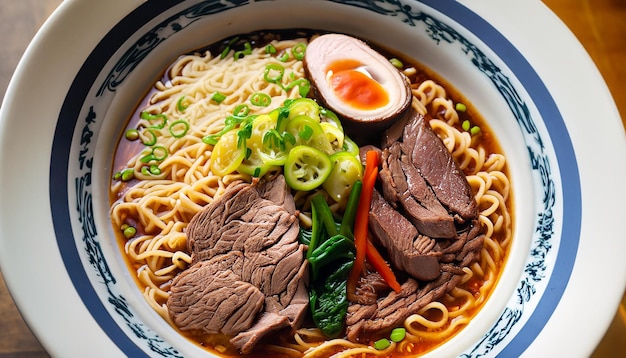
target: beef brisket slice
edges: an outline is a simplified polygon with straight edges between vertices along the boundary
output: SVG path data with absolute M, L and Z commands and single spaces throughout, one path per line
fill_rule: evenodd
M 436 238 L 451 238 L 456 236 L 456 229 L 454 219 L 442 205 L 435 195 L 433 191 L 420 174 L 418 169 L 411 163 L 406 155 L 402 153 L 401 143 L 397 142 L 382 151 L 382 168 L 380 176 L 385 199 L 395 206 L 400 206 L 408 219 L 414 224 L 421 234 Z
M 393 209 L 377 191 L 374 191 L 371 204 L 369 217 L 370 229 L 383 246 L 387 249 L 391 261 L 396 269 L 405 271 L 417 279 L 428 281 L 435 279 L 439 276 L 440 272 L 439 263 L 437 257 L 426 252 L 421 252 L 417 250 L 419 233 L 411 223 L 399 213 Z
M 470 220 L 478 216 L 477 206 L 464 173 L 460 170 L 456 162 L 441 140 L 432 130 L 426 119 L 421 115 L 415 113 L 405 126 L 402 141 L 402 151 L 408 156 L 408 160 L 413 164 L 434 192 L 438 200 L 451 212 L 457 215 L 460 221 Z
M 211 261 L 207 261 L 196 264 L 184 271 L 173 280 L 170 296 L 167 302 L 167 306 L 174 323 L 185 330 L 199 331 L 205 333 L 215 333 L 234 334 L 246 330 L 252 326 L 257 315 L 263 309 L 265 297 L 261 291 L 249 283 L 241 280 L 231 270 Z
M 299 225 L 292 206 L 293 199 L 287 191 L 284 180 L 272 184 L 264 183 L 259 186 L 245 183 L 231 184 L 222 195 L 193 217 L 187 229 L 187 242 L 192 258 L 192 266 L 174 279 L 168 304 L 171 317 L 179 329 L 232 335 L 231 343 L 242 353 L 249 353 L 262 337 L 271 332 L 284 328 L 296 329 L 300 326 L 308 306 L 308 296 L 305 285 L 307 266 L 304 253 L 305 247 L 297 241 Z

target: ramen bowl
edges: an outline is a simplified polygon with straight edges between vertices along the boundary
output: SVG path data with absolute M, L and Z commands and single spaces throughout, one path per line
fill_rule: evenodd
M 2 107 L 0 160 L 4 169 L 0 175 L 0 261 L 7 284 L 31 327 L 51 355 L 155 356 L 176 357 L 211 355 L 173 328 L 148 305 L 125 262 L 110 221 L 109 190 L 117 142 L 137 104 L 175 58 L 229 37 L 254 31 L 303 28 L 345 33 L 366 39 L 418 61 L 452 84 L 483 115 L 507 158 L 513 191 L 513 241 L 497 286 L 467 327 L 429 354 L 435 356 L 504 356 L 566 354 L 590 354 L 608 325 L 626 283 L 625 242 L 616 239 L 620 212 L 616 204 L 626 199 L 626 191 L 617 182 L 626 172 L 609 160 L 626 154 L 617 113 L 605 86 L 586 54 L 562 25 L 539 3 L 500 10 L 495 0 L 477 4 L 442 1 L 198 1 L 163 2 L 113 1 L 101 4 L 78 0 L 64 2 L 34 39 L 17 70 Z M 564 66 L 562 54 L 553 49 L 554 40 L 577 55 L 577 60 Z M 570 71 L 578 71 L 580 87 L 589 88 L 584 94 L 566 83 Z M 519 13 L 533 14 L 547 29 L 526 25 Z M 587 126 L 589 118 L 595 118 L 594 127 Z

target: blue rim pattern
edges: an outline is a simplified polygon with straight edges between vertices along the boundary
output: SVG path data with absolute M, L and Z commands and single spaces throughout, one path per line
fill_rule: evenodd
M 525 136 L 534 174 L 543 185 L 543 207 L 537 218 L 535 241 L 518 287 L 515 303 L 508 305 L 496 323 L 477 344 L 462 356 L 477 357 L 496 352 L 504 356 L 518 356 L 529 346 L 549 319 L 562 296 L 572 270 L 580 236 L 581 202 L 579 174 L 571 142 L 562 118 L 549 92 L 532 67 L 507 39 L 483 19 L 462 5 L 452 1 L 423 0 L 424 4 L 444 14 L 477 36 L 504 61 L 530 95 L 545 122 L 558 159 L 558 167 L 562 180 L 562 192 L 556 192 L 551 173 L 551 164 L 545 152 L 544 140 L 539 134 L 527 107 L 502 71 L 473 44 L 440 19 L 425 12 L 414 10 L 410 1 L 384 0 L 329 0 L 334 2 L 369 10 L 385 16 L 393 16 L 413 27 L 425 24 L 425 31 L 438 44 L 458 45 L 477 68 L 489 78 L 505 99 Z M 144 3 L 118 23 L 99 43 L 80 69 L 67 95 L 59 116 L 52 149 L 50 174 L 51 208 L 57 241 L 65 266 L 83 302 L 101 327 L 125 354 L 132 356 L 156 354 L 165 357 L 179 357 L 180 353 L 137 320 L 124 298 L 115 289 L 116 280 L 111 273 L 101 252 L 91 199 L 92 140 L 94 123 L 100 119 L 92 104 L 98 99 L 86 97 L 115 50 L 121 47 L 129 36 L 154 19 L 156 15 L 183 2 L 179 1 L 165 3 L 154 1 Z M 210 0 L 194 4 L 161 22 L 134 44 L 116 64 L 100 86 L 96 98 L 108 91 L 113 92 L 146 56 L 170 36 L 200 18 L 238 6 L 247 5 L 248 1 L 220 1 Z M 83 266 L 79 249 L 86 251 L 90 264 L 108 292 L 107 300 L 143 345 L 137 345 L 115 321 L 91 284 Z M 552 249 L 555 222 L 552 213 L 556 198 L 562 194 L 563 204 L 562 236 L 552 273 L 544 290 L 538 293 L 534 285 L 546 279 L 545 258 Z M 532 299 L 539 300 L 536 308 L 523 324 L 514 338 L 504 346 L 500 346 L 514 326 L 522 322 L 524 305 Z M 70 210 L 76 210 L 82 227 L 84 247 L 77 247 L 72 231 Z M 79 158 L 70 157 L 74 127 L 80 130 Z M 75 160 L 81 176 L 70 178 L 68 174 L 70 162 Z M 68 185 L 74 181 L 77 203 L 68 202 Z

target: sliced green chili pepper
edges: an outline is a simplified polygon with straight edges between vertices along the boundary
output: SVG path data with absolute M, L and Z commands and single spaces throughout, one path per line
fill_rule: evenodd
M 332 170 L 332 163 L 326 154 L 312 147 L 301 145 L 291 149 L 287 157 L 284 168 L 284 174 L 287 184 L 292 188 L 296 190 L 309 191 L 314 189 L 321 185 L 328 177 Z
M 345 201 L 349 196 L 354 183 L 358 180 L 362 179 L 363 173 L 363 166 L 354 154 L 342 151 L 332 154 L 330 157 L 333 167 L 331 173 L 326 181 L 322 185 L 326 192 L 337 202 Z

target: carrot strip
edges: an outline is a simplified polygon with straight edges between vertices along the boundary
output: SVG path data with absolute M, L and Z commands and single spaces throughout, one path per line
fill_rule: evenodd
M 400 293 L 401 287 L 396 278 L 394 273 L 380 254 L 376 248 L 371 242 L 372 241 L 367 240 L 367 250 L 366 255 L 368 262 L 370 262 L 381 276 L 386 283 L 397 293 Z
M 356 252 L 356 257 L 347 282 L 347 292 L 349 300 L 355 294 L 357 283 L 363 268 L 367 250 L 367 238 L 369 230 L 368 226 L 370 206 L 374 188 L 378 174 L 378 169 L 379 157 L 376 151 L 371 150 L 366 153 L 366 160 L 365 171 L 363 178 L 360 198 L 356 214 L 354 232 L 354 240 Z

